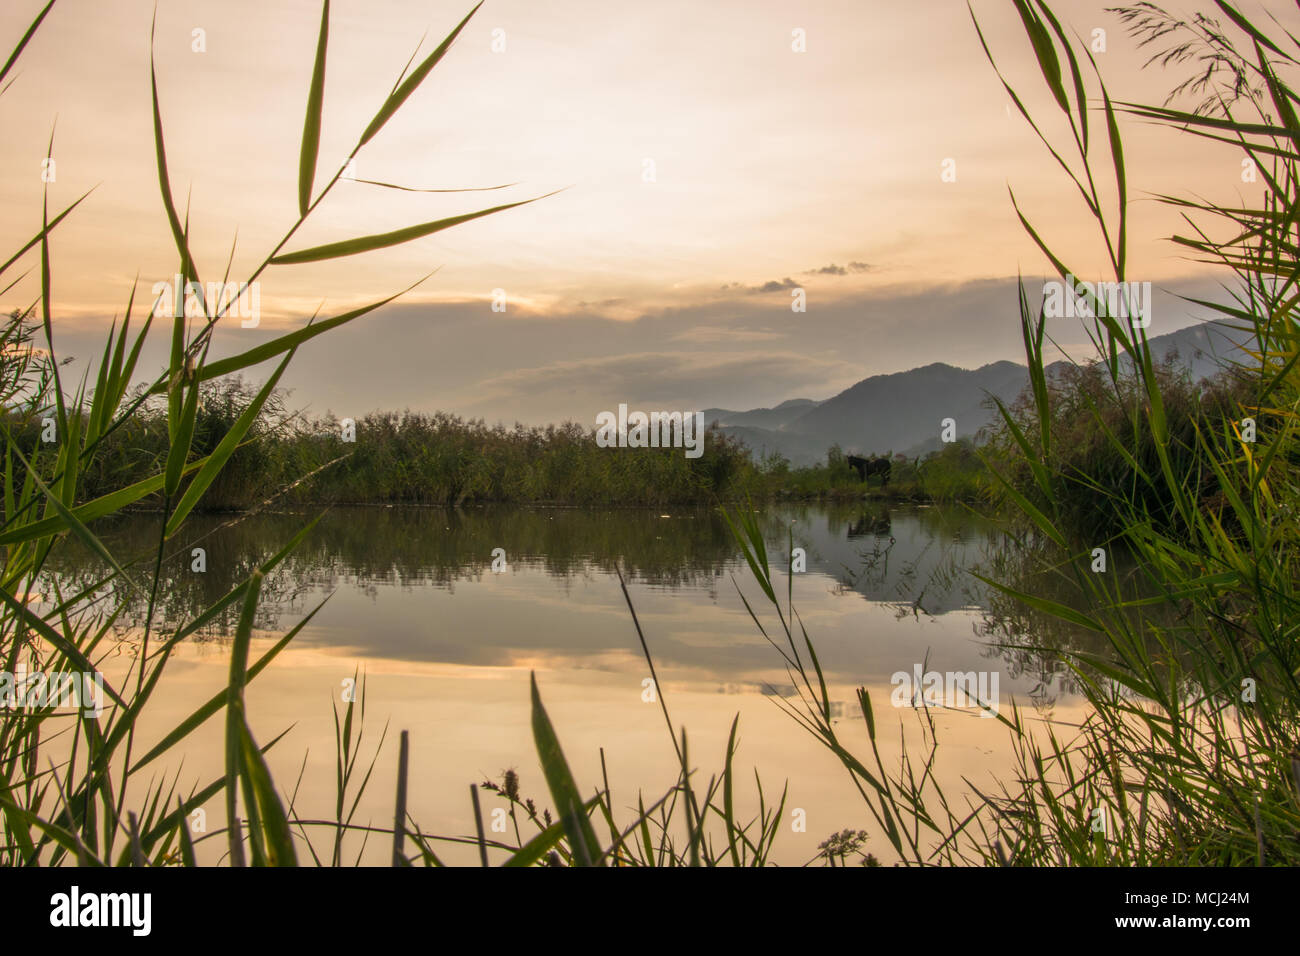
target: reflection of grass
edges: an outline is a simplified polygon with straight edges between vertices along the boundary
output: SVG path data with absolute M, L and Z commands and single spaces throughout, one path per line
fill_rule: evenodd
M 329 509 L 290 555 L 264 577 L 256 625 L 259 630 L 281 630 L 309 607 L 314 596 L 343 587 L 371 588 L 387 584 L 452 589 L 460 582 L 492 577 L 492 551 L 500 546 L 510 569 L 529 568 L 566 581 L 614 575 L 616 567 L 635 582 L 658 588 L 713 588 L 741 556 L 718 510 L 677 506 L 670 514 L 656 509 L 543 508 L 506 505 L 456 509 L 410 507 Z M 823 567 L 850 588 L 861 586 L 873 599 L 911 600 L 912 592 L 871 551 L 891 536 L 891 522 L 904 521 L 908 538 L 936 539 L 947 564 L 952 543 L 974 536 L 992 541 L 998 535 L 989 521 L 956 507 L 910 507 L 791 503 L 763 507 L 760 516 L 768 541 L 781 542 L 791 520 L 809 529 L 806 541 L 811 571 L 826 565 L 816 541 L 848 537 L 860 559 Z M 194 515 L 171 541 L 159 567 L 160 587 L 152 611 L 156 627 L 165 632 L 190 620 L 247 578 L 269 552 L 300 529 L 304 516 L 291 511 L 250 515 Z M 54 581 L 67 592 L 91 586 L 111 569 L 76 539 L 60 541 L 47 558 L 38 591 L 49 594 Z M 149 563 L 156 545 L 156 521 L 147 512 L 110 517 L 92 526 L 104 545 L 126 565 L 135 559 Z M 141 627 L 150 609 L 146 595 L 120 594 L 119 626 Z M 237 621 L 237 609 L 227 608 L 195 637 L 230 637 Z M 933 594 L 973 582 L 949 580 L 937 567 L 919 584 Z M 206 572 L 193 573 L 192 549 L 205 549 Z
M 1106 657 L 1108 642 L 1106 635 L 1079 622 L 1090 610 L 1096 594 L 1079 580 L 1076 557 L 1048 541 L 1023 537 L 1018 540 L 1007 537 L 980 562 L 979 574 L 1008 586 L 1010 591 L 992 587 L 986 592 L 987 605 L 979 633 L 988 643 L 989 658 L 1000 661 L 1010 679 L 1033 675 L 1039 682 L 1038 694 L 1045 698 L 1053 692 L 1083 694 L 1085 677 L 1066 665 L 1063 658 Z M 1116 549 L 1109 551 L 1109 572 L 1116 599 L 1111 602 L 1132 633 L 1144 635 L 1148 653 L 1159 653 L 1159 642 L 1147 625 L 1169 632 L 1182 626 L 1186 610 L 1180 603 L 1162 600 L 1162 594 L 1135 560 Z M 1069 608 L 1072 613 L 1065 616 L 1041 605 L 1030 605 L 1016 598 L 1015 593 L 1031 594 L 1058 608 Z M 1083 668 L 1095 680 L 1097 671 Z M 1180 652 L 1186 661 L 1190 654 L 1185 648 Z
M 503 548 L 509 567 L 538 567 L 552 577 L 571 578 L 612 573 L 617 563 L 634 579 L 661 587 L 710 585 L 738 556 L 717 511 L 678 508 L 667 518 L 657 509 L 592 509 L 489 506 L 480 508 L 335 508 L 326 513 L 294 552 L 264 579 L 258 628 L 276 629 L 276 613 L 300 610 L 287 600 L 300 592 L 330 591 L 348 582 L 362 587 L 400 579 L 404 586 L 452 587 L 459 581 L 490 577 L 494 548 Z M 267 550 L 299 530 L 304 519 L 300 513 L 263 514 L 251 516 L 196 515 L 170 543 L 160 570 L 162 586 L 153 613 L 167 625 L 186 621 L 241 582 L 263 560 Z M 156 524 L 148 514 L 132 514 L 96 524 L 95 531 L 116 556 L 150 556 L 156 543 Z M 68 588 L 89 585 L 107 569 L 78 542 L 69 540 L 53 550 L 45 568 Z M 121 615 L 123 623 L 143 623 L 148 601 L 128 598 Z M 201 575 L 191 572 L 191 548 L 206 548 L 207 571 Z M 227 612 L 212 629 L 226 635 L 234 629 L 234 616 Z

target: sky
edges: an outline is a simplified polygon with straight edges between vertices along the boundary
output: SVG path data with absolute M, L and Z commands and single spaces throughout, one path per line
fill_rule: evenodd
M 507 188 L 463 193 L 408 192 L 341 180 L 283 248 L 291 251 L 540 196 L 545 198 L 399 246 L 317 264 L 272 266 L 261 274 L 258 327 L 222 320 L 215 349 L 230 355 L 309 321 L 387 297 L 435 273 L 395 303 L 305 345 L 284 378 L 292 406 L 354 418 L 376 409 L 440 410 L 502 422 L 586 421 L 620 403 L 642 408 L 755 408 L 797 397 L 824 399 L 868 376 L 941 361 L 967 368 L 1022 356 L 1016 302 L 1017 275 L 1039 292 L 1050 268 L 1017 219 L 1009 189 L 1035 226 L 1084 279 L 1105 276 L 1105 249 L 1074 188 L 1015 109 L 983 52 L 965 1 L 729 0 L 660 3 L 487 0 L 421 88 L 358 155 L 352 176 L 426 189 Z M 47 144 L 54 129 L 52 211 L 93 189 L 51 242 L 55 351 L 92 375 L 108 324 L 121 315 L 135 282 L 143 300 L 177 268 L 160 194 L 150 116 L 150 0 L 59 0 L 19 63 L 17 80 L 0 98 L 0 247 L 7 257 L 39 230 Z M 297 221 L 298 157 L 321 8 L 308 0 L 161 0 L 152 44 L 172 189 L 189 218 L 192 248 L 203 278 L 247 276 Z M 1155 193 L 1258 202 L 1263 184 L 1243 182 L 1235 151 L 1122 118 L 1131 195 L 1129 278 L 1156 286 L 1152 336 L 1210 317 L 1177 296 L 1212 296 L 1221 277 L 1166 240 L 1183 226 Z M 473 6 L 465 0 L 334 0 L 331 13 L 317 192 L 338 169 L 413 53 L 430 51 Z M 1056 13 L 1090 44 L 1105 30 L 1096 60 L 1114 99 L 1159 103 L 1189 68 L 1142 67 L 1148 56 L 1101 2 L 1059 0 Z M 1053 143 L 1069 133 L 1042 80 L 1014 8 L 1004 0 L 971 0 L 995 58 Z M 3 0 L 0 37 L 10 48 L 43 3 Z M 24 308 L 39 296 L 39 260 L 27 255 L 28 276 L 0 294 L 0 308 Z M 1300 29 L 1295 3 L 1240 3 L 1245 13 Z M 1050 332 L 1071 353 L 1085 340 L 1080 327 L 1064 320 Z M 143 353 L 150 373 L 164 363 L 165 331 Z M 807 311 L 792 312 L 792 288 L 803 289 Z M 1167 3 L 1173 13 L 1210 6 Z

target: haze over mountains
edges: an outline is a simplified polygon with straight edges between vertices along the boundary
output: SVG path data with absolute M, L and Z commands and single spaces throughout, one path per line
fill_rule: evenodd
M 793 399 L 773 407 L 738 411 L 714 408 L 704 410 L 705 422 L 717 422 L 724 433 L 744 440 L 756 457 L 777 452 L 798 466 L 823 462 L 829 445 L 837 442 L 846 453 L 919 455 L 939 448 L 942 419 L 953 418 L 958 437 L 974 438 L 979 430 L 992 422 L 997 412 L 983 406 L 990 395 L 1007 402 L 1016 398 L 1028 382 L 1026 366 L 1003 360 L 970 371 L 939 362 L 897 373 L 868 377 L 827 400 Z M 1149 339 L 1157 361 L 1173 354 L 1198 379 L 1211 376 L 1240 353 L 1241 333 L 1221 323 L 1205 323 Z M 1065 363 L 1054 363 L 1049 370 L 1063 367 Z

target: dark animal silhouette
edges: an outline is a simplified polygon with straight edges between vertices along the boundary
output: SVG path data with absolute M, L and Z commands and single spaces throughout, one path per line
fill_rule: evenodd
M 868 459 L 852 455 L 848 455 L 847 460 L 848 464 L 858 473 L 862 481 L 866 482 L 870 476 L 881 476 L 881 488 L 887 486 L 892 468 L 892 461 L 887 457 L 881 457 Z
M 882 510 L 876 513 L 865 512 L 856 518 L 848 527 L 847 538 L 852 539 L 870 536 L 877 537 L 889 536 L 891 532 L 891 518 L 888 510 Z

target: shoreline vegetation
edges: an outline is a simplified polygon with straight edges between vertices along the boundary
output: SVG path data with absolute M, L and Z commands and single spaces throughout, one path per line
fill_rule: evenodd
M 1070 132 L 1053 145 L 1007 80 L 1003 86 L 1064 173 L 1061 202 L 1077 200 L 1115 283 L 1129 282 L 1128 177 L 1120 119 L 1152 121 L 1171 136 L 1207 138 L 1240 151 L 1268 188 L 1255 205 L 1221 206 L 1143 189 L 1184 213 L 1192 231 L 1174 241 L 1220 267 L 1234 304 L 1200 303 L 1252 335 L 1239 366 L 1207 385 L 1188 382 L 1154 360 L 1144 332 L 1108 312 L 1105 297 L 1082 291 L 1084 326 L 1103 359 L 1053 376 L 1044 355 L 1050 317 L 1023 283 L 1018 303 L 1030 384 L 979 447 L 951 445 L 915 476 L 935 495 L 989 479 L 1017 553 L 1013 574 L 974 575 L 1016 607 L 1087 632 L 1095 649 L 1052 645 L 1048 628 L 1025 631 L 1025 646 L 1076 681 L 1086 715 L 1078 724 L 1041 726 L 1013 700 L 986 708 L 1006 734 L 1015 767 L 986 790 L 944 791 L 938 781 L 940 734 L 927 708 L 914 711 L 922 744 L 886 761 L 877 737 L 899 730 L 885 703 L 858 689 L 853 736 L 833 716 L 824 673 L 797 606 L 793 564 L 775 568 L 754 510 L 723 507 L 728 528 L 752 575 L 735 585 L 796 694 L 773 699 L 840 764 L 864 801 L 858 818 L 873 829 L 833 832 L 810 865 L 1300 866 L 1300 324 L 1296 316 L 1300 239 L 1300 39 L 1252 22 L 1224 0 L 1206 4 L 1220 19 L 1179 20 L 1146 3 L 1117 12 L 1141 46 L 1177 44 L 1162 65 L 1209 72 L 1189 89 L 1206 100 L 1192 111 L 1113 100 L 1087 42 L 1071 35 L 1043 0 L 1011 0 L 1025 29 L 1017 48 Z M 751 787 L 749 768 L 736 767 L 738 715 L 719 767 L 705 767 L 674 720 L 622 570 L 617 573 L 679 768 L 658 791 L 613 799 L 609 780 L 576 782 L 533 675 L 530 728 L 550 807 L 524 796 L 516 773 L 471 788 L 475 833 L 441 834 L 410 814 L 408 730 L 400 733 L 391 827 L 363 826 L 353 818 L 385 740 L 362 747 L 366 688 L 336 707 L 337 775 L 333 817 L 304 816 L 290 775 L 274 777 L 266 755 L 284 737 L 250 719 L 244 690 L 311 621 L 323 601 L 253 660 L 253 637 L 264 587 L 316 525 L 311 520 L 187 623 L 163 627 L 163 560 L 197 507 L 289 500 L 328 479 L 339 497 L 461 503 L 497 496 L 632 504 L 773 492 L 837 494 L 841 486 L 833 451 L 822 471 L 758 463 L 721 438 L 698 460 L 673 449 L 637 456 L 598 448 L 583 427 L 499 430 L 443 416 L 376 415 L 359 423 L 355 446 L 282 412 L 274 389 L 299 346 L 392 300 L 319 321 L 231 357 L 208 362 L 212 330 L 223 314 L 171 322 L 169 364 L 144 391 L 129 390 L 152 319 L 126 318 L 108 334 L 96 382 L 64 383 L 55 341 L 50 234 L 75 226 L 74 202 L 0 267 L 0 275 L 37 249 L 41 290 L 36 328 L 19 317 L 0 329 L 0 402 L 5 407 L 0 642 L 4 668 L 94 674 L 97 660 L 123 649 L 112 627 L 128 603 L 144 608 L 129 673 L 94 717 L 28 706 L 0 720 L 0 864 L 196 866 L 199 860 L 239 865 L 344 865 L 377 833 L 391 838 L 391 864 L 440 866 L 446 845 L 475 846 L 483 866 L 767 866 L 784 827 L 787 792 L 753 769 L 758 815 L 738 818 L 732 791 Z M 511 206 L 299 250 L 294 235 L 343 174 L 317 186 L 330 6 L 325 1 L 304 120 L 296 219 L 255 271 L 378 251 Z M 144 739 L 142 718 L 177 646 L 223 615 L 237 615 L 227 684 L 158 739 Z M 122 561 L 94 531 L 95 522 L 146 501 L 161 501 L 151 555 Z M 33 602 L 56 543 L 74 536 L 105 564 L 101 580 Z M 364 148 L 440 62 L 478 6 L 427 56 L 413 57 L 344 162 Z M 182 277 L 200 275 L 167 169 L 163 119 L 154 82 L 154 164 Z M 183 749 L 208 720 L 224 728 L 224 772 L 211 781 L 182 776 Z M 1085 272 L 1061 260 L 1017 206 L 1025 227 L 1060 277 Z M 482 799 L 508 811 L 515 832 L 484 831 Z M 0 71 L 0 85 L 55 3 L 50 0 Z M 244 386 L 236 377 L 272 359 L 280 364 L 263 386 Z M 190 813 L 205 807 L 212 821 L 200 835 L 189 827 Z M 1121 577 L 1103 558 L 1122 548 L 1130 573 Z M 1004 76 L 973 12 L 980 43 L 999 79 Z M 1062 581 L 1084 600 L 1068 605 L 1053 596 Z
M 346 426 L 332 415 L 314 419 L 285 409 L 281 395 L 270 391 L 243 439 L 193 508 L 198 512 L 237 513 L 260 509 L 270 501 L 279 507 L 408 505 L 456 507 L 490 504 L 656 507 L 774 501 L 961 503 L 996 512 L 1011 504 L 1008 494 L 1036 495 L 1033 476 L 1013 435 L 1037 427 L 1031 388 L 1006 409 L 1013 426 L 1004 422 L 982 431 L 979 442 L 963 437 L 919 457 L 893 456 L 888 483 L 875 476 L 862 480 L 839 445 L 831 445 L 823 463 L 799 467 L 777 453 L 755 457 L 742 441 L 708 425 L 700 457 L 686 457 L 680 448 L 611 448 L 598 445 L 595 429 L 572 422 L 546 426 L 494 426 L 442 412 L 374 412 Z M 1116 469 L 1109 438 L 1122 426 L 1123 406 L 1107 400 L 1108 387 L 1120 388 L 1131 403 L 1143 386 L 1137 374 L 1119 375 L 1111 387 L 1104 362 L 1072 367 L 1044 384 L 1054 428 L 1070 438 L 1057 446 L 1062 471 L 1078 476 L 1068 519 L 1072 529 L 1093 534 L 1106 510 L 1097 508 L 1124 478 Z M 1197 458 L 1196 435 L 1218 424 L 1249 396 L 1250 375 L 1242 368 L 1227 368 L 1212 378 L 1196 382 L 1174 356 L 1151 368 L 1165 401 L 1171 463 L 1178 473 L 1191 473 Z M 135 416 L 103 439 L 83 469 L 78 488 L 88 500 L 146 480 L 168 459 L 167 403 L 143 395 Z M 200 385 L 190 455 L 199 459 L 216 451 L 262 388 L 235 378 Z M 58 453 L 39 440 L 47 411 L 28 411 L 25 416 L 4 415 L 5 424 L 39 471 Z M 1150 431 L 1131 435 L 1133 457 L 1149 468 L 1158 467 L 1158 455 Z M 1176 518 L 1160 489 L 1145 489 L 1143 504 L 1170 521 Z M 162 488 L 130 505 L 132 511 L 157 512 L 164 508 Z M 1209 499 L 1221 494 L 1211 473 L 1202 471 L 1198 497 Z M 37 331 L 16 313 L 14 338 Z M 1077 413 L 1088 406 L 1107 410 L 1097 420 Z
M 837 444 L 829 449 L 825 463 L 796 467 L 781 455 L 753 456 L 742 442 L 709 426 L 700 457 L 688 458 L 677 448 L 609 448 L 598 446 L 594 429 L 575 424 L 509 428 L 441 413 L 371 413 L 352 424 L 355 441 L 344 440 L 345 427 L 333 417 L 311 420 L 283 411 L 278 394 L 269 395 L 260 418 L 196 505 L 195 511 L 240 512 L 257 508 L 274 494 L 277 505 L 414 505 L 452 507 L 486 504 L 661 506 L 771 500 L 942 502 L 991 502 L 996 486 L 971 440 L 962 439 L 920 458 L 894 457 L 889 483 L 859 477 Z M 145 401 L 134 420 L 105 439 L 84 468 L 80 488 L 91 499 L 146 479 L 167 459 L 168 441 L 165 404 Z M 212 454 L 259 391 L 237 379 L 202 388 L 191 447 L 196 458 Z M 52 451 L 43 451 L 39 438 L 43 414 L 6 422 L 17 442 L 32 450 L 38 472 Z M 159 511 L 164 506 L 162 490 L 133 504 L 134 510 Z

